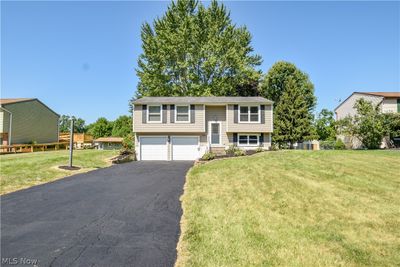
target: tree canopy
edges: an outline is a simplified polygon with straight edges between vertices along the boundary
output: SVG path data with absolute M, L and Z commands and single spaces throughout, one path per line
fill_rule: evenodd
M 66 115 L 61 115 L 59 121 L 59 131 L 62 132 L 70 132 L 71 118 L 70 116 Z M 86 128 L 85 127 L 85 122 L 83 119 L 72 116 L 72 117 L 74 120 L 74 132 L 77 133 L 81 133 L 85 132 Z
M 88 130 L 87 132 L 93 136 L 95 138 L 103 137 L 107 137 L 112 135 L 113 123 L 112 121 L 109 121 L 105 118 L 103 117 L 99 117 L 96 122 L 89 125 L 87 126 Z
M 314 95 L 314 87 L 307 74 L 298 69 L 294 64 L 282 61 L 274 64 L 263 79 L 261 87 L 261 94 L 274 102 L 274 126 L 273 141 L 282 145 L 285 143 L 292 145 L 297 142 L 316 138 L 315 130 L 312 123 L 313 117 L 312 113 L 316 104 L 316 98 Z
M 124 137 L 132 133 L 132 119 L 131 117 L 126 115 L 121 115 L 123 116 L 119 116 L 113 123 L 112 134 L 112 136 L 117 137 Z
M 195 0 L 179 0 L 171 3 L 163 16 L 155 20 L 152 24 L 146 23 L 142 24 L 141 35 L 143 53 L 139 56 L 137 73 L 140 79 L 136 97 L 147 96 L 217 96 L 258 95 L 258 83 L 262 73 L 255 68 L 261 64 L 261 57 L 253 53 L 253 49 L 251 45 L 251 35 L 245 27 L 238 27 L 233 23 L 225 6 L 214 0 L 206 8 L 202 3 Z

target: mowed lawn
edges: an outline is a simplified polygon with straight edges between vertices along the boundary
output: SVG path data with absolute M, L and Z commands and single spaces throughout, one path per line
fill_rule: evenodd
M 184 194 L 182 198 L 184 213 L 182 219 L 182 232 L 178 246 L 178 255 L 177 266 L 400 266 L 400 151 L 278 151 L 261 153 L 252 156 L 216 161 L 194 167 L 188 174 Z
M 62 170 L 57 167 L 61 165 L 68 165 L 69 159 L 69 151 L 63 150 L 62 151 L 40 152 L 20 154 L 10 154 L 0 156 L 0 194 L 4 194 L 44 183 L 74 174 L 108 166 L 111 165 L 110 158 L 116 155 L 119 151 L 85 150 L 80 150 L 74 151 L 73 165 L 81 167 L 81 170 L 72 171 Z

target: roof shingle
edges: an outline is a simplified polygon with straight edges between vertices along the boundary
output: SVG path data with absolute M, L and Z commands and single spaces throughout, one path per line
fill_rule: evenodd
M 248 103 L 271 104 L 274 102 L 262 97 L 224 97 L 208 96 L 206 97 L 143 97 L 133 101 L 133 104 L 223 104 Z
M 2 105 L 6 104 L 10 104 L 15 103 L 28 101 L 36 99 L 34 98 L 3 98 L 1 99 L 0 100 L 0 104 Z

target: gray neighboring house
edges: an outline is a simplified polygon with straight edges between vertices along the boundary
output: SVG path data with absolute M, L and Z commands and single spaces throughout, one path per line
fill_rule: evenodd
M 263 97 L 144 97 L 134 101 L 133 128 L 135 135 L 135 146 L 138 160 L 196 160 L 209 151 L 219 154 L 224 154 L 225 149 L 231 145 L 235 145 L 244 150 L 253 150 L 258 148 L 269 149 L 271 145 L 271 134 L 273 130 L 273 102 Z
M 372 102 L 372 104 L 377 105 L 382 113 L 400 113 L 400 92 L 354 92 L 347 98 L 336 107 L 335 110 L 336 120 L 343 119 L 348 116 L 354 116 L 357 112 L 354 107 L 355 102 L 362 98 L 368 101 Z M 358 149 L 363 147 L 361 141 L 354 137 L 349 136 L 339 135 L 338 137 L 345 143 L 348 148 Z M 381 148 L 384 148 L 388 146 L 385 140 L 382 143 Z
M 41 143 L 49 143 L 58 142 L 59 136 L 59 115 L 39 100 L 35 98 L 15 98 L 11 99 L 0 99 L 0 145 L 24 144 L 32 142 Z

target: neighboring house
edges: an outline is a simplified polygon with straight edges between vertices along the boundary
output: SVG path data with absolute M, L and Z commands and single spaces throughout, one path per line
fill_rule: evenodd
M 34 142 L 39 143 L 49 143 L 58 142 L 59 132 L 58 134 L 59 119 L 59 115 L 39 100 L 35 98 L 16 98 L 12 99 L 0 99 L 0 138 L 1 145 L 20 144 L 24 144 Z
M 400 112 L 400 92 L 353 92 L 349 97 L 339 104 L 339 106 L 335 108 L 336 119 L 339 120 L 344 118 L 349 115 L 354 116 L 356 112 L 354 105 L 358 99 L 364 98 L 366 100 L 371 102 L 375 105 L 378 105 L 380 109 L 383 113 L 392 112 Z
M 110 150 L 123 148 L 122 147 L 123 138 L 117 137 L 102 137 L 97 139 L 96 139 L 93 141 L 95 145 L 96 148 L 100 150 Z
M 357 100 L 362 98 L 373 103 L 374 105 L 378 105 L 381 112 L 385 113 L 394 112 L 392 113 L 400 112 L 400 92 L 354 92 L 346 99 L 335 108 L 336 120 L 342 119 L 348 116 L 354 116 L 357 112 L 354 106 Z M 362 143 L 357 138 L 346 136 L 338 136 L 338 138 L 342 139 L 347 147 L 358 148 L 362 148 Z M 381 147 L 383 148 L 387 146 L 384 141 Z
M 209 151 L 219 154 L 223 154 L 225 149 L 231 145 L 236 145 L 240 148 L 247 150 L 259 148 L 269 149 L 271 145 L 271 134 L 273 130 L 273 102 L 262 97 L 144 97 L 134 101 L 133 128 L 135 135 L 135 145 L 138 160 L 192 160 L 200 158 L 205 152 Z

